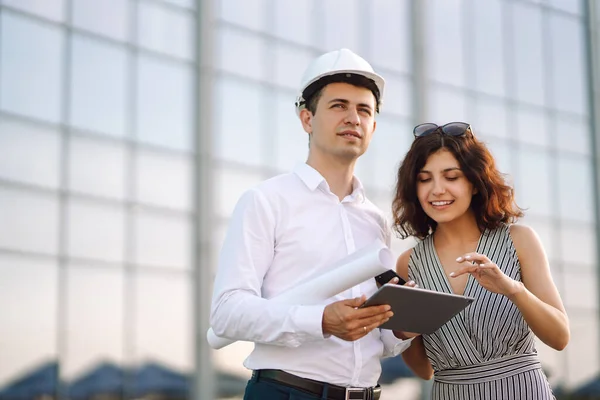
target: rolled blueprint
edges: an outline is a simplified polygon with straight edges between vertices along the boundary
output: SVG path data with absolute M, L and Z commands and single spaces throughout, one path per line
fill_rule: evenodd
M 309 305 L 318 304 L 356 285 L 382 273 L 394 268 L 394 259 L 390 250 L 380 240 L 349 255 L 333 265 L 324 273 L 309 279 L 270 299 L 284 304 L 299 305 Z M 216 336 L 211 327 L 207 333 L 207 340 L 210 346 L 215 349 L 221 349 L 235 341 Z

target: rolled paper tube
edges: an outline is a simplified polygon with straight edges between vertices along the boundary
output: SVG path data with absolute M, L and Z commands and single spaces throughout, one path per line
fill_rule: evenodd
M 336 263 L 325 272 L 302 283 L 270 299 L 284 304 L 301 305 L 309 305 L 318 304 L 356 285 L 382 273 L 394 268 L 394 261 L 393 254 L 380 240 L 373 244 L 353 253 Z M 210 327 L 207 333 L 207 341 L 212 348 L 220 349 L 236 341 L 218 337 Z

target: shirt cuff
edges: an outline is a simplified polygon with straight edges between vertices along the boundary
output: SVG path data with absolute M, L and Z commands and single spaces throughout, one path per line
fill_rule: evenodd
M 383 357 L 394 357 L 400 354 L 406 350 L 411 344 L 414 337 L 404 340 L 397 338 L 391 330 L 381 330 L 381 339 L 384 345 L 384 350 Z
M 296 322 L 299 332 L 303 332 L 312 338 L 317 339 L 324 339 L 330 335 L 324 335 L 322 325 L 324 309 L 327 306 L 322 304 L 321 305 L 299 306 L 296 315 Z

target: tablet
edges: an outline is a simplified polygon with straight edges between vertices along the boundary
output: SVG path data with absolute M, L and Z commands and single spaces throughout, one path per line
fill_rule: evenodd
M 424 289 L 391 284 L 385 284 L 364 303 L 362 307 L 386 304 L 390 305 L 394 315 L 390 320 L 380 326 L 380 328 L 425 334 L 429 334 L 434 332 L 474 301 L 475 298 Z

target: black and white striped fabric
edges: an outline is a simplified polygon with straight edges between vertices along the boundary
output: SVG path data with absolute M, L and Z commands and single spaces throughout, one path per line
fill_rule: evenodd
M 461 399 L 507 400 L 514 399 L 541 400 L 555 399 L 541 366 L 535 347 L 534 336 L 516 306 L 507 297 L 487 291 L 470 275 L 463 294 L 475 298 L 473 303 L 434 333 L 423 337 L 426 353 L 435 371 L 432 400 Z M 453 293 L 433 244 L 431 235 L 415 246 L 409 261 L 409 277 L 421 287 L 442 292 Z M 487 256 L 507 275 L 516 280 L 521 280 L 520 265 L 509 231 L 509 226 L 503 226 L 493 231 L 487 230 L 481 235 L 476 251 Z

